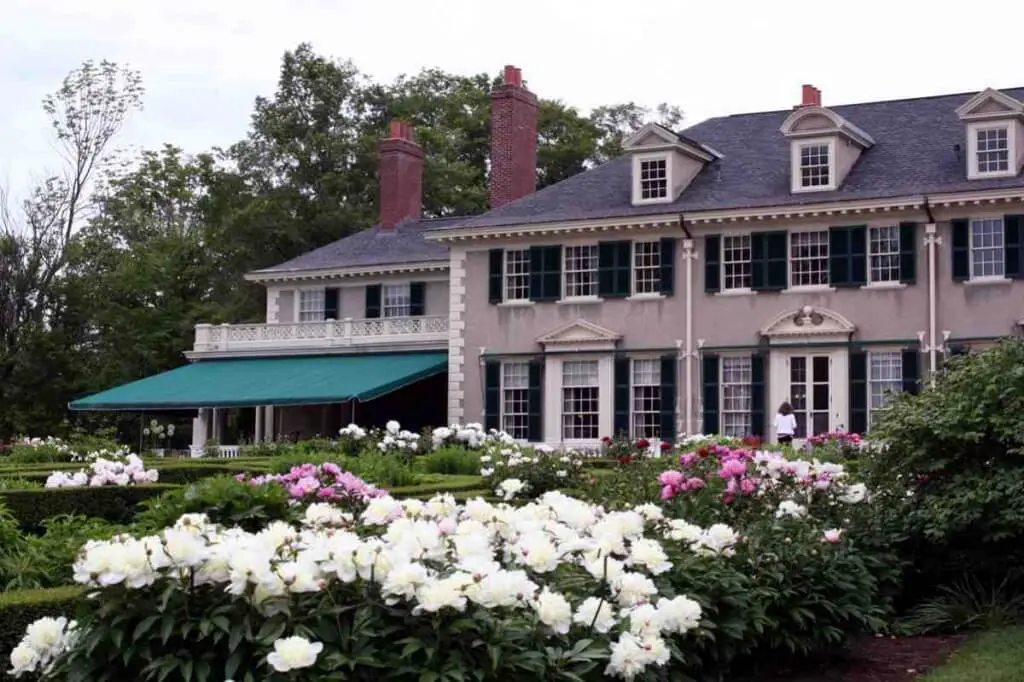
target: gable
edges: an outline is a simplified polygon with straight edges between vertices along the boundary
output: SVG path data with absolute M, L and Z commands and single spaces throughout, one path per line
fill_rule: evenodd
M 671 131 L 657 123 L 649 123 L 625 139 L 622 144 L 623 150 L 630 151 L 650 147 L 662 147 L 666 145 L 676 145 L 680 143 L 679 137 Z
M 576 349 L 583 350 L 611 350 L 620 339 L 622 335 L 599 325 L 580 318 L 540 336 L 536 340 L 539 344 L 548 348 L 564 350 Z
M 792 337 L 817 336 L 848 336 L 855 331 L 855 327 L 847 318 L 831 310 L 806 305 L 798 309 L 785 312 L 777 316 L 760 330 L 760 335 L 770 339 Z
M 830 130 L 835 128 L 833 121 L 824 115 L 814 114 L 815 115 L 804 116 L 797 121 L 791 129 L 795 131 L 826 130 Z
M 1024 114 L 1024 103 L 1010 95 L 991 88 L 987 88 L 969 99 L 955 110 L 958 117 L 963 120 L 993 119 L 1018 116 Z

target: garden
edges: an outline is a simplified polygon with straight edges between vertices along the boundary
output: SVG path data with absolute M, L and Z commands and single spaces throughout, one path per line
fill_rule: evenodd
M 909 680 L 926 671 L 930 682 L 1018 680 L 1024 641 L 1021 577 L 1024 520 L 1024 341 L 1008 341 L 984 352 L 950 359 L 933 387 L 895 398 L 868 435 L 826 434 L 797 449 L 705 434 L 667 443 L 609 437 L 593 452 L 528 446 L 472 423 L 410 433 L 393 421 L 381 430 L 350 425 L 328 440 L 250 445 L 235 459 L 176 459 L 129 451 L 99 434 L 18 439 L 0 453 L 0 649 L 8 678 L 81 681 L 382 680 L 433 682 L 641 680 L 702 681 Z

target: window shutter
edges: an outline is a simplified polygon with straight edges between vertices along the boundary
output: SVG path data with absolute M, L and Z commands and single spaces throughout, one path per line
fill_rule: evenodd
M 365 292 L 365 318 L 377 318 L 381 317 L 381 285 L 367 285 Z
M 624 297 L 629 296 L 631 288 L 631 267 L 632 245 L 631 241 L 618 241 L 616 242 L 602 242 L 598 244 L 598 294 L 603 297 Z
M 920 369 L 921 353 L 916 350 L 904 350 L 902 353 L 902 389 L 903 393 L 916 394 L 920 391 Z
M 914 284 L 916 279 L 917 230 L 917 224 L 912 222 L 904 222 L 899 224 L 899 266 L 900 282 L 906 284 Z
M 720 235 L 706 235 L 704 239 L 705 271 L 705 292 L 710 293 L 719 292 L 721 289 L 721 239 Z
M 779 291 L 787 288 L 788 270 L 787 248 L 788 244 L 788 235 L 784 230 L 773 232 L 759 232 L 751 235 L 752 289 L 759 291 Z
M 849 242 L 850 250 L 849 263 L 850 281 L 853 286 L 859 286 L 867 283 L 867 226 L 854 226 L 849 229 Z
M 425 313 L 425 283 L 421 282 L 412 282 L 410 285 L 410 316 L 423 316 Z
M 707 353 L 702 357 L 702 415 L 703 421 L 702 430 L 705 435 L 714 435 L 719 433 L 719 355 Z
M 326 288 L 325 293 L 324 320 L 337 320 L 339 316 L 339 296 L 340 290 L 337 288 Z
M 766 432 L 765 416 L 766 412 L 765 405 L 766 401 L 765 356 L 761 353 L 756 353 L 751 356 L 751 435 L 760 438 L 765 438 Z
M 622 435 L 631 436 L 630 421 L 630 359 L 625 357 L 616 357 L 614 363 L 614 405 L 613 438 Z
M 660 421 L 660 433 L 662 441 L 674 442 L 676 435 L 677 367 L 677 355 L 665 355 L 661 357 L 660 368 L 660 402 L 661 406 Z
M 1013 278 L 1024 278 L 1024 215 L 1006 215 L 1004 219 L 1004 242 L 1005 276 Z
M 840 287 L 851 287 L 866 284 L 867 253 L 867 226 L 854 226 L 852 227 L 835 227 L 829 228 L 829 279 L 830 285 Z
M 490 360 L 484 362 L 485 380 L 485 397 L 484 425 L 486 430 L 499 429 L 501 364 L 498 360 Z
M 503 302 L 503 281 L 504 249 L 491 249 L 489 252 L 489 303 L 494 304 Z
M 674 270 L 676 247 L 676 239 L 669 237 L 660 239 L 660 287 L 659 292 L 664 295 L 669 296 L 674 294 L 674 286 L 675 274 Z
M 534 360 L 529 363 L 528 413 L 528 430 L 527 437 L 529 441 L 535 443 L 543 441 L 542 399 L 543 391 L 543 370 L 544 364 L 542 360 Z
M 849 359 L 850 432 L 862 434 L 867 430 L 868 395 L 867 390 L 867 354 L 862 351 L 850 350 Z
M 551 301 L 558 300 L 561 296 L 561 246 L 536 246 L 530 248 L 530 299 L 534 301 Z
M 954 281 L 967 281 L 970 276 L 969 223 L 968 219 L 957 219 L 951 221 L 952 235 L 951 255 L 952 259 L 952 277 Z

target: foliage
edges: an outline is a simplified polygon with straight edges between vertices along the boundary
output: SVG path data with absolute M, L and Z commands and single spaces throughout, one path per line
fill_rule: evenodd
M 948 663 L 930 672 L 923 678 L 921 682 L 1015 682 L 1020 679 L 1024 664 L 1024 628 L 1016 627 L 982 633 L 971 639 L 954 653 Z
M 14 679 L 8 674 L 7 654 L 15 648 L 24 635 L 26 627 L 40 618 L 64 616 L 73 613 L 82 599 L 84 591 L 81 586 L 66 586 L 49 589 L 34 589 L 5 592 L 0 592 L 0 651 L 4 656 L 4 663 L 0 668 L 0 680 Z M 20 680 L 30 679 L 21 675 Z
M 284 474 L 299 466 L 306 464 L 318 465 L 328 463 L 336 463 L 344 470 L 350 472 L 375 485 L 387 488 L 414 485 L 418 479 L 417 474 L 412 469 L 406 457 L 397 452 L 382 452 L 376 449 L 369 449 L 354 457 L 339 457 L 331 452 L 322 452 L 308 453 L 294 452 L 271 461 L 270 472 Z
M 288 491 L 281 486 L 271 485 L 254 486 L 231 477 L 216 477 L 206 479 L 184 488 L 174 489 L 158 497 L 141 501 L 135 526 L 143 532 L 155 532 L 173 525 L 183 514 L 205 514 L 212 522 L 239 527 L 251 532 L 259 529 L 274 521 L 290 521 L 297 518 L 296 508 L 291 505 Z
M 0 575 L 3 581 L 1 586 L 4 590 L 44 588 L 73 584 L 71 568 L 79 550 L 87 541 L 108 539 L 124 529 L 101 520 L 79 516 L 63 515 L 50 518 L 43 523 L 44 533 L 40 536 L 26 536 L 9 546 L 9 551 L 0 556 Z
M 453 475 L 470 475 L 479 474 L 481 467 L 481 453 L 459 446 L 444 446 L 420 457 L 415 460 L 415 470 L 427 473 Z
M 524 496 L 537 497 L 551 491 L 562 490 L 578 490 L 592 482 L 592 478 L 583 468 L 583 454 L 570 450 L 557 450 L 542 446 L 532 448 L 519 445 L 507 437 L 487 443 L 480 460 L 483 467 L 480 472 L 503 499 L 509 500 L 523 492 Z
M 989 630 L 1024 623 L 1024 593 L 1020 592 L 1020 571 L 1009 572 L 1000 581 L 990 580 L 987 584 L 974 575 L 965 575 L 952 584 L 939 586 L 939 596 L 926 600 L 912 608 L 902 623 L 903 627 L 912 633 L 955 632 L 966 630 Z
M 142 501 L 162 494 L 178 487 L 165 484 L 143 485 L 145 486 L 85 488 L 66 488 L 0 491 L 0 499 L 17 519 L 22 528 L 34 531 L 43 528 L 47 519 L 64 514 L 79 515 L 101 519 L 114 523 L 127 523 L 134 517 L 136 505 Z
M 316 501 L 328 502 L 351 513 L 358 513 L 362 511 L 369 500 L 387 495 L 385 491 L 367 483 L 350 472 L 343 471 L 337 464 L 331 463 L 316 465 L 307 463 L 293 468 L 285 474 L 269 474 L 249 479 L 245 474 L 237 476 L 238 480 L 253 486 L 277 486 L 286 490 L 294 503 L 308 503 Z

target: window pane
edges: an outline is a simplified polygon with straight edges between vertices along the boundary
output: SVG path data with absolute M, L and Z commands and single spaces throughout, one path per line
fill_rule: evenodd
M 869 405 L 868 424 L 870 425 L 874 416 L 877 412 L 886 408 L 891 395 L 901 392 L 902 388 L 902 353 L 898 351 L 891 352 L 873 352 L 869 354 Z
M 657 199 L 667 197 L 667 162 L 664 158 L 654 160 L 640 160 L 640 199 Z
M 383 286 L 383 290 L 384 308 L 383 309 L 384 317 L 402 317 L 410 315 L 411 300 L 410 287 L 409 283 L 391 284 Z
M 518 439 L 528 439 L 528 412 L 529 364 L 525 362 L 509 362 L 502 365 L 502 429 L 512 437 Z
M 830 184 L 829 146 L 825 144 L 819 145 L 803 145 L 800 149 L 800 175 L 802 187 L 823 187 Z
M 527 300 L 529 296 L 529 250 L 505 250 L 505 300 Z
M 661 258 L 659 242 L 635 242 L 633 246 L 634 252 L 634 267 L 635 293 L 640 294 L 660 292 L 660 270 Z
M 655 359 L 634 359 L 632 363 L 632 436 L 636 438 L 660 438 L 661 388 L 660 360 Z
M 970 251 L 971 255 L 971 274 L 972 278 L 985 277 L 1000 277 L 1005 275 L 1004 260 L 1004 230 L 1002 218 L 972 220 L 970 229 L 971 233 Z
M 299 299 L 299 321 L 303 322 L 312 321 L 320 321 L 324 319 L 325 311 L 325 289 L 313 289 L 311 290 L 300 290 Z
M 884 227 L 872 227 L 869 232 L 870 268 L 870 282 L 895 282 L 900 280 L 899 261 L 900 244 L 898 226 L 886 226 Z
M 1009 134 L 1007 128 L 979 129 L 976 136 L 977 147 L 977 164 L 979 173 L 990 173 L 1007 171 L 1009 167 Z
M 751 427 L 751 359 L 748 355 L 744 357 L 730 357 L 722 358 L 722 387 L 721 408 L 723 433 L 730 436 L 741 437 L 749 435 Z
M 751 287 L 751 235 L 736 235 L 734 236 L 724 236 L 723 241 L 722 261 L 724 289 L 728 290 L 747 289 Z
M 829 267 L 828 230 L 811 232 L 794 232 L 790 234 L 791 251 L 790 256 L 791 286 L 827 285 L 829 281 Z
M 597 280 L 598 250 L 596 245 L 565 247 L 565 297 L 597 296 Z

